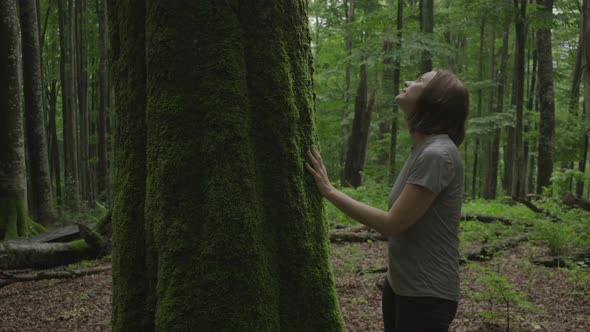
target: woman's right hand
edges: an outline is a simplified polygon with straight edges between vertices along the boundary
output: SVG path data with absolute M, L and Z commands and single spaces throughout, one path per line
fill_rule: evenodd
M 308 170 L 313 176 L 319 191 L 320 191 L 321 195 L 325 197 L 335 189 L 330 182 L 328 176 L 325 166 L 321 157 L 320 153 L 314 148 L 312 151 L 308 151 L 308 158 L 310 163 L 305 162 L 305 165 Z

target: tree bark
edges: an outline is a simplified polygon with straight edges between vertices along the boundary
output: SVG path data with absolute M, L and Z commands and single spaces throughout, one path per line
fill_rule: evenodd
M 551 28 L 542 28 L 537 31 L 537 45 L 539 61 L 539 67 L 544 69 L 538 71 L 539 79 L 540 113 L 539 139 L 538 148 L 537 185 L 537 193 L 540 194 L 545 186 L 549 185 L 550 178 L 553 170 L 553 161 L 555 145 L 555 113 L 553 81 L 553 65 Z M 553 0 L 537 0 L 537 4 L 540 5 L 540 9 L 546 17 L 547 21 L 552 22 Z
M 8 239 L 26 235 L 28 230 L 26 199 L 26 174 L 24 142 L 20 70 L 22 69 L 20 61 L 21 57 L 20 29 L 17 8 L 17 4 L 15 0 L 0 1 L 0 55 L 0 113 L 0 240 Z
M 113 285 L 112 331 L 153 331 L 154 327 L 156 305 L 154 296 L 157 270 L 157 262 L 149 246 L 153 246 L 153 240 L 147 236 L 144 212 L 146 184 L 146 147 L 147 143 L 146 104 L 145 3 L 141 0 L 125 1 L 109 0 L 108 5 L 108 17 L 110 29 L 112 76 L 115 95 L 115 111 L 117 118 L 117 125 L 115 135 L 115 150 L 114 169 L 118 182 L 115 187 L 112 217 L 113 221 L 112 250 Z
M 23 0 L 19 2 L 20 23 L 22 34 L 22 50 L 24 89 L 25 121 L 27 148 L 28 173 L 32 191 L 28 192 L 29 213 L 34 220 L 43 225 L 48 225 L 54 222 L 55 216 L 52 205 L 51 181 L 50 177 L 46 133 L 44 121 L 43 96 L 43 82 L 41 70 L 37 11 L 35 0 Z

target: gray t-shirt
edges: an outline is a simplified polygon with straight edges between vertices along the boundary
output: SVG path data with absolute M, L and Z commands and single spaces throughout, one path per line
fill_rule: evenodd
M 389 259 L 388 280 L 395 293 L 402 296 L 433 297 L 459 301 L 459 240 L 458 236 L 463 190 L 463 179 L 464 169 L 458 148 L 447 134 L 429 136 L 412 150 L 394 185 L 389 197 L 391 207 L 408 183 L 419 185 L 428 188 L 437 195 L 432 205 L 422 217 L 400 235 L 389 237 Z

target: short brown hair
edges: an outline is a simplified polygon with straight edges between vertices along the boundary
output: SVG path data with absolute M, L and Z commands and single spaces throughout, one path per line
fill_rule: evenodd
M 410 131 L 416 131 L 425 134 L 447 134 L 454 142 L 458 146 L 463 142 L 465 135 L 465 125 L 469 108 L 469 97 L 468 92 L 463 83 L 452 72 L 445 70 L 435 70 L 436 74 L 426 86 L 421 94 L 416 101 L 416 105 L 414 111 L 408 115 L 407 120 Z

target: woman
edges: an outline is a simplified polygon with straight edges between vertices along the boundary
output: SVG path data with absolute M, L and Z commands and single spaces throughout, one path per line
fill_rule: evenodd
M 447 331 L 456 313 L 459 296 L 459 242 L 458 235 L 463 189 L 463 165 L 458 148 L 464 139 L 468 105 L 468 93 L 462 82 L 453 74 L 443 69 L 422 74 L 416 81 L 405 82 L 403 91 L 396 97 L 396 101 L 404 113 L 411 137 L 412 150 L 389 195 L 390 209 L 386 212 L 361 203 L 336 190 L 331 184 L 321 157 L 318 151 L 309 152 L 309 162 L 305 166 L 313 176 L 321 194 L 339 209 L 352 218 L 388 237 L 389 241 L 389 267 L 383 292 L 382 303 L 385 331 Z

